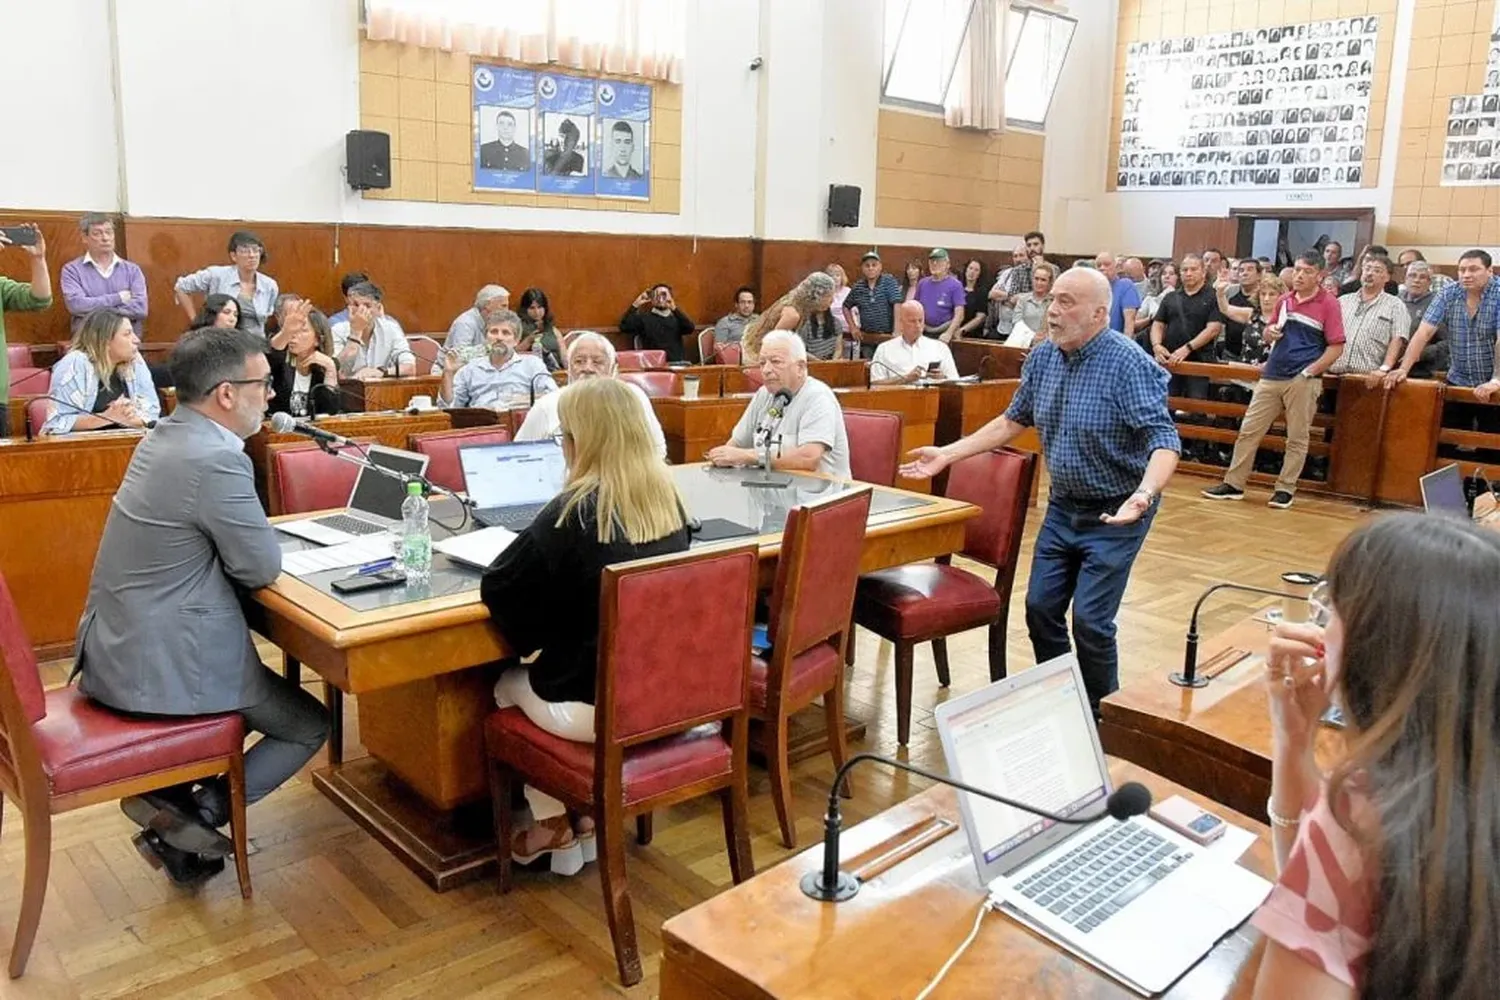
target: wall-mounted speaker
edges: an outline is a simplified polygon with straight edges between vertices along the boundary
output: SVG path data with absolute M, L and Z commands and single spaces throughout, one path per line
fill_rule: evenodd
M 367 130 L 353 130 L 346 134 L 346 163 L 348 184 L 353 190 L 388 189 L 391 185 L 390 137 L 387 133 Z
M 861 189 L 857 186 L 839 185 L 830 185 L 828 203 L 828 222 L 829 226 L 850 227 L 857 227 L 859 223 Z

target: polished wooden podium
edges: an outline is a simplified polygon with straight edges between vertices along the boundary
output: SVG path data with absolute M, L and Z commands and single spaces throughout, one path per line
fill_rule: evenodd
M 821 843 L 664 923 L 660 1000 L 763 1000 L 782 997 L 864 1000 L 916 996 L 966 937 L 985 897 L 961 828 L 937 843 L 932 850 L 864 883 L 855 898 L 835 905 L 804 897 L 797 884 L 803 875 L 821 867 Z M 1131 997 L 1135 993 L 1000 912 L 984 915 L 977 939 L 951 969 L 935 995 L 941 997 Z M 1247 924 L 1222 941 L 1167 992 L 1166 997 L 1250 997 L 1262 947 L 1260 934 Z M 938 785 L 844 832 L 840 846 L 845 863 L 929 817 L 960 820 L 954 791 Z M 1127 762 L 1113 761 L 1110 770 L 1116 784 L 1134 780 L 1148 785 L 1157 801 L 1180 793 L 1237 826 L 1255 831 L 1257 839 L 1238 863 L 1266 879 L 1274 879 L 1274 862 L 1267 827 Z M 858 796 L 859 770 L 851 775 Z

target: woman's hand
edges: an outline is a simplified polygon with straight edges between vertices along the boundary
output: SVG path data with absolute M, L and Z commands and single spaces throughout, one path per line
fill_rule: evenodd
M 338 383 L 337 366 L 333 360 L 320 351 L 316 351 L 305 359 L 303 363 L 298 365 L 299 369 L 303 371 L 309 371 L 316 366 L 322 368 L 324 373 L 324 384 L 331 387 L 336 387 Z
M 1311 747 L 1321 717 L 1330 704 L 1328 673 L 1324 658 L 1324 630 L 1316 625 L 1282 623 L 1273 631 L 1267 656 L 1267 688 L 1274 741 L 1279 748 L 1301 750 Z

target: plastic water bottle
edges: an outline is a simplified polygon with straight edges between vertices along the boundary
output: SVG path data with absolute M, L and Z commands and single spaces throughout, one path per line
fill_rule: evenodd
M 408 495 L 402 505 L 403 528 L 400 561 L 406 574 L 407 586 L 423 585 L 430 581 L 431 563 L 431 538 L 429 524 L 429 504 L 422 492 L 422 483 L 412 482 L 407 487 Z

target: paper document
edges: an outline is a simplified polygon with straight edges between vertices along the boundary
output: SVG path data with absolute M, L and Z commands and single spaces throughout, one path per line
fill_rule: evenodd
M 334 545 L 312 548 L 283 554 L 282 570 L 295 577 L 302 577 L 328 570 L 346 567 L 354 567 L 393 557 L 393 552 L 389 534 L 364 536 L 352 541 Z
M 506 528 L 497 526 L 482 529 L 448 538 L 434 544 L 433 548 L 455 561 L 480 569 L 488 569 L 498 556 L 519 536 Z

